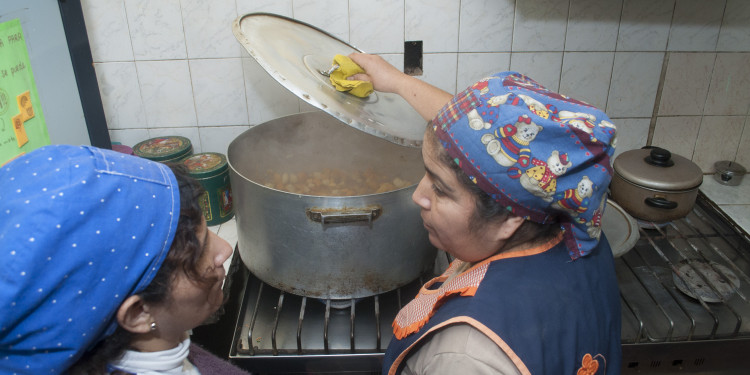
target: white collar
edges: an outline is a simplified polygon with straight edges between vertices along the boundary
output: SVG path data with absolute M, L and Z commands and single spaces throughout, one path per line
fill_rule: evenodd
M 190 344 L 190 340 L 188 337 L 174 348 L 157 352 L 142 352 L 127 350 L 121 358 L 111 363 L 112 367 L 131 373 L 141 375 L 152 375 L 173 374 L 177 375 L 194 374 L 199 374 L 198 370 L 187 360 Z

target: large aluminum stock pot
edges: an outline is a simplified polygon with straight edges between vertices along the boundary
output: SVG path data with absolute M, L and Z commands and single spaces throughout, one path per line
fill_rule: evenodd
M 229 146 L 228 154 L 238 232 L 238 249 L 243 262 L 253 274 L 272 286 L 294 294 L 320 298 L 345 299 L 365 297 L 395 289 L 412 281 L 433 266 L 436 250 L 429 242 L 417 207 L 410 198 L 424 172 L 420 149 L 400 146 L 347 126 L 324 112 L 308 112 L 275 119 L 256 126 L 239 135 Z M 367 170 L 391 179 L 408 182 L 392 191 L 350 196 L 309 195 L 287 191 L 281 186 L 268 187 L 266 182 L 274 172 L 291 174 L 318 171 L 327 168 L 355 174 Z

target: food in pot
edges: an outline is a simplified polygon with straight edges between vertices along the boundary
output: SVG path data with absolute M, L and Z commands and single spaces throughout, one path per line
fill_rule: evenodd
M 412 182 L 397 177 L 393 178 L 376 173 L 372 168 L 354 172 L 345 171 L 341 169 L 326 168 L 320 171 L 291 173 L 268 170 L 267 175 L 261 184 L 270 188 L 298 194 L 321 196 L 352 196 L 383 193 L 411 186 Z

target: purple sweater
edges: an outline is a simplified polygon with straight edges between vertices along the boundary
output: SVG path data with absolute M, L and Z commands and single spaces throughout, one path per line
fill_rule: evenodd
M 188 358 L 189 361 L 196 366 L 202 375 L 248 375 L 249 373 L 233 365 L 226 360 L 222 359 L 193 343 L 191 343 Z

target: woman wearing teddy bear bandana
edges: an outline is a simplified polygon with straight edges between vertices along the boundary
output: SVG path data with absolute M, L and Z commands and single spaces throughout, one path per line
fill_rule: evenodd
M 39 148 L 0 167 L 0 299 L 0 373 L 5 374 L 235 374 L 247 374 L 192 343 L 186 333 L 210 317 L 223 303 L 224 262 L 231 254 L 231 246 L 208 229 L 198 202 L 202 189 L 183 167 L 166 165 L 112 151 L 84 146 L 55 145 Z
M 426 173 L 413 194 L 433 245 L 456 257 L 444 274 L 426 283 L 415 298 L 400 311 L 393 323 L 394 337 L 386 351 L 383 374 L 611 374 L 620 372 L 620 302 L 612 252 L 599 224 L 606 205 L 606 193 L 612 172 L 609 158 L 613 155 L 615 130 L 604 113 L 586 103 L 549 91 L 525 75 L 506 71 L 484 79 L 454 96 L 395 69 L 378 56 L 356 53 L 349 56 L 367 72 L 348 78 L 373 82 L 375 90 L 401 94 L 428 122 L 422 150 Z M 570 121 L 588 124 L 584 130 Z

